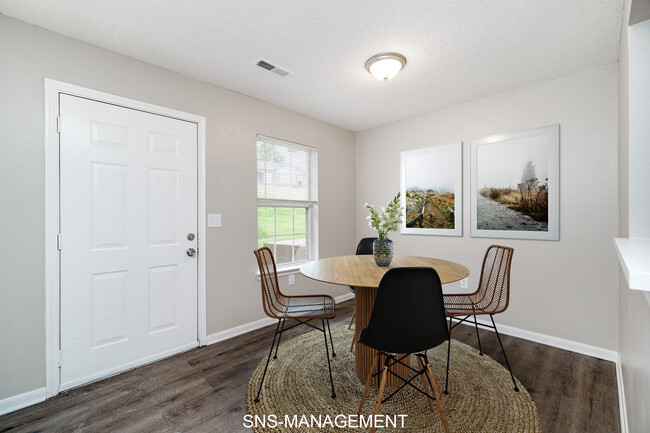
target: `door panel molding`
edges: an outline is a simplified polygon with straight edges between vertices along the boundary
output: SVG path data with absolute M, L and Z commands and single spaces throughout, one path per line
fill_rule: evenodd
M 59 365 L 60 361 L 59 347 L 60 343 L 60 252 L 59 247 L 65 245 L 65 240 L 58 237 L 60 228 L 59 211 L 59 177 L 59 133 L 61 128 L 65 128 L 65 122 L 61 123 L 59 117 L 59 94 L 66 94 L 109 104 L 194 123 L 197 125 L 197 199 L 198 253 L 197 334 L 198 344 L 202 346 L 206 344 L 206 262 L 205 258 L 206 232 L 205 199 L 206 195 L 205 142 L 206 118 L 200 116 L 150 104 L 70 84 L 45 78 L 45 246 L 46 250 L 45 265 L 45 319 L 46 337 L 45 341 L 46 371 L 46 393 L 48 398 L 58 394 L 61 389 Z M 119 131 L 114 131 L 107 125 L 98 125 L 97 132 L 98 139 L 109 142 L 119 140 Z M 173 143 L 167 143 L 164 137 L 157 137 L 157 141 L 152 139 L 151 145 L 165 152 L 174 152 Z M 169 354 L 139 360 L 138 364 L 150 363 Z M 183 351 L 192 348 L 188 346 Z

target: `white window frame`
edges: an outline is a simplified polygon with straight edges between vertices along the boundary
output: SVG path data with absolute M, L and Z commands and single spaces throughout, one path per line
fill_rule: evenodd
M 307 260 L 303 260 L 277 264 L 277 272 L 279 276 L 298 273 L 300 266 L 311 261 L 318 260 L 318 152 L 316 148 L 297 143 L 258 134 L 256 141 L 256 146 L 258 141 L 275 142 L 279 145 L 284 145 L 294 148 L 301 148 L 311 152 L 311 181 L 312 197 L 310 201 L 294 200 L 288 200 L 261 198 L 257 198 L 257 210 L 261 207 L 274 208 L 303 208 L 306 212 L 306 219 L 305 244 Z M 274 234 L 269 236 L 256 236 L 258 245 L 261 238 L 274 238 L 278 236 L 274 229 Z M 289 234 L 283 234 L 280 236 L 297 235 L 303 235 L 303 233 L 293 233 Z M 293 181 L 290 177 L 289 182 L 293 188 Z M 268 171 L 263 178 L 268 179 Z M 258 226 L 257 230 L 259 230 L 259 221 Z

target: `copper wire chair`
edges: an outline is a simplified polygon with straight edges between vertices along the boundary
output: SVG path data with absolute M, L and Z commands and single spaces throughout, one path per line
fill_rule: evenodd
M 265 246 L 254 251 L 260 271 L 263 307 L 267 316 L 278 320 L 275 332 L 255 402 L 260 402 L 260 395 L 273 350 L 275 345 L 275 354 L 272 358 L 277 359 L 279 345 L 282 333 L 296 326 L 303 324 L 323 332 L 332 393 L 331 397 L 336 398 L 333 381 L 327 337 L 328 332 L 332 351 L 332 357 L 336 356 L 334 349 L 329 321 L 335 317 L 335 301 L 330 295 L 312 295 L 290 296 L 283 294 L 280 290 L 278 282 L 276 264 L 271 250 Z M 299 322 L 285 329 L 286 319 L 293 319 Z M 311 320 L 321 320 L 321 328 L 310 323 Z
M 482 324 L 482 326 L 494 329 L 511 376 L 515 391 L 519 391 L 496 326 L 493 316 L 506 310 L 509 304 L 510 282 L 510 274 L 512 258 L 514 252 L 513 248 L 497 245 L 491 245 L 487 250 L 484 257 L 478 290 L 469 294 L 449 294 L 443 296 L 446 314 L 449 319 L 449 335 L 447 361 L 446 382 L 444 394 L 448 394 L 449 371 L 449 364 L 451 344 L 451 332 L 453 328 L 473 317 L 479 346 L 479 354 L 483 355 L 476 317 L 478 315 L 489 315 L 493 326 Z M 456 323 L 452 325 L 452 318 L 466 316 L 461 319 L 457 319 Z

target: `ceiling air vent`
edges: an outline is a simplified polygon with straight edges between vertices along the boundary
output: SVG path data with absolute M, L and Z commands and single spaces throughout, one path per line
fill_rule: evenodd
M 281 77 L 286 77 L 292 74 L 292 72 L 272 64 L 262 59 L 260 59 L 254 63 L 256 64 L 256 65 Z

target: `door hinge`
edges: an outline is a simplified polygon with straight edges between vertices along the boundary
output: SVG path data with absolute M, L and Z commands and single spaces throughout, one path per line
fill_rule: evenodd
M 61 117 L 59 116 L 57 116 L 57 133 L 61 134 Z
M 57 366 L 60 367 L 62 366 L 62 352 L 59 348 L 58 355 Z
M 56 245 L 57 243 L 57 250 L 61 251 L 61 233 L 58 233 L 57 236 Z

